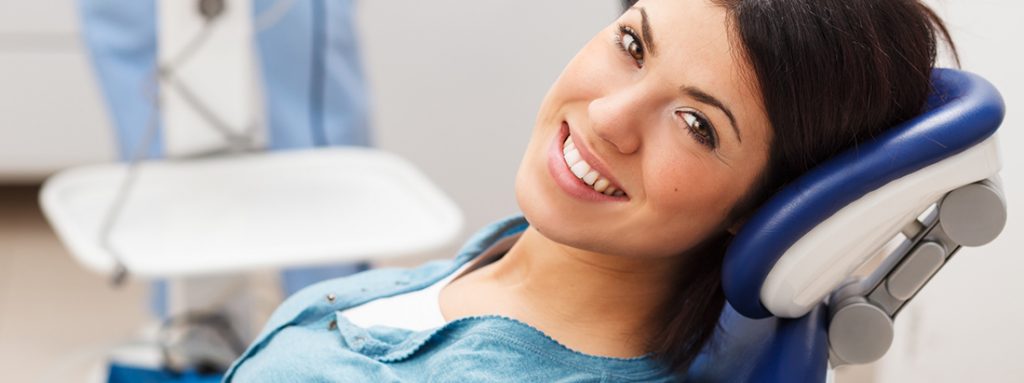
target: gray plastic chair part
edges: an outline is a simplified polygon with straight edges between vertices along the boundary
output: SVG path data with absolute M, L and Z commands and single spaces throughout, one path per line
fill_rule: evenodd
M 892 272 L 904 261 L 920 242 L 924 241 L 925 236 L 932 232 L 938 221 L 938 213 L 936 209 L 929 208 L 922 215 L 905 226 L 901 231 L 906 238 L 899 245 L 883 258 L 877 266 L 869 275 L 852 277 L 846 281 L 833 291 L 828 300 L 830 307 L 836 302 L 843 302 L 850 298 L 857 297 L 867 297 L 871 300 L 870 296 L 873 291 L 877 292 L 879 286 L 883 285 Z M 894 303 L 892 310 L 886 311 L 893 314 L 904 300 L 892 299 L 887 290 L 882 294 Z M 877 305 L 886 310 L 885 302 L 871 301 Z M 941 239 L 946 237 L 940 237 L 937 243 L 942 243 Z
M 963 245 L 980 246 L 992 241 L 1004 228 L 1007 214 L 1004 196 L 998 177 L 960 187 L 946 194 L 931 213 L 901 229 L 907 239 L 896 249 L 868 276 L 848 281 L 830 295 L 831 317 L 828 331 L 831 362 L 833 366 L 870 363 L 884 356 L 891 344 L 894 336 L 893 319 L 903 308 Z
M 990 180 L 984 180 L 979 182 L 963 186 L 947 194 L 939 204 L 939 210 L 940 224 L 948 236 L 957 243 L 964 246 L 981 246 L 995 239 L 1003 229 L 1007 220 L 1006 203 L 1000 187 Z
M 929 240 L 918 245 L 911 254 L 907 255 L 904 259 L 889 275 L 886 281 L 886 288 L 891 296 L 900 300 L 909 300 L 942 266 L 946 258 L 946 249 L 940 244 Z
M 877 270 L 883 276 L 872 288 L 866 299 L 894 318 L 898 313 L 948 261 L 951 256 L 958 252 L 961 246 L 955 242 L 945 233 L 941 224 L 936 220 L 930 226 L 923 235 L 916 239 L 913 248 L 890 270 Z M 890 287 L 888 281 L 892 278 L 898 279 Z M 924 257 L 916 260 L 910 255 L 916 255 Z M 902 269 L 903 276 L 898 275 L 896 269 Z M 940 249 L 942 261 L 936 260 L 940 255 Z M 889 289 L 895 290 L 895 296 Z
M 894 336 L 893 322 L 890 316 L 881 309 L 860 297 L 854 297 L 840 303 L 832 316 L 828 331 L 828 337 L 834 365 L 849 364 L 860 364 L 872 362 L 882 357 L 890 347 Z

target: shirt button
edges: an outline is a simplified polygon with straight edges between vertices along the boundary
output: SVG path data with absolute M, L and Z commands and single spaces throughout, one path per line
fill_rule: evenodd
M 361 336 L 354 336 L 349 343 L 350 346 L 354 351 L 362 353 L 364 352 L 363 348 L 365 345 L 365 338 Z
M 336 296 L 334 293 L 330 293 L 326 295 L 326 298 L 328 302 L 332 303 L 336 300 Z
M 335 330 L 337 327 L 337 322 L 336 320 L 332 320 L 328 325 L 328 330 Z

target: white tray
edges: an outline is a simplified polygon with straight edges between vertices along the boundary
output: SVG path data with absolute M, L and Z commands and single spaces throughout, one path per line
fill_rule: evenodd
M 435 250 L 452 242 L 461 231 L 462 217 L 456 205 L 412 165 L 396 155 L 373 149 L 338 147 L 312 150 L 274 152 L 215 158 L 139 163 L 138 175 L 111 236 L 111 248 L 121 255 L 123 263 L 133 275 L 155 277 L 233 272 L 274 267 L 312 265 L 405 256 Z M 45 214 L 74 257 L 85 266 L 99 272 L 111 272 L 115 266 L 114 257 L 100 245 L 100 226 L 129 167 L 123 163 L 72 168 L 47 179 L 39 196 Z

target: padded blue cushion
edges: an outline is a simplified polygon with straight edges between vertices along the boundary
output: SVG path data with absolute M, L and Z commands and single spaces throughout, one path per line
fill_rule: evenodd
M 691 366 L 684 381 L 692 383 L 712 382 L 717 383 L 744 383 L 748 382 L 769 383 L 820 383 L 825 381 L 828 362 L 827 324 L 826 320 L 827 308 L 822 304 L 809 314 L 797 319 L 782 319 L 778 318 L 752 319 L 742 316 L 727 304 L 724 309 L 715 335 Z
M 994 86 L 979 76 L 967 72 L 949 69 L 936 69 L 931 73 L 934 90 L 925 113 L 893 128 L 874 139 L 842 153 L 798 178 L 767 201 L 749 220 L 737 235 L 725 256 L 723 268 L 723 287 L 728 301 L 739 313 L 752 318 L 764 318 L 772 315 L 760 302 L 760 290 L 771 269 L 788 248 L 814 227 L 850 203 L 887 183 L 951 156 L 979 143 L 994 133 L 1002 121 L 1005 109 L 1002 98 Z

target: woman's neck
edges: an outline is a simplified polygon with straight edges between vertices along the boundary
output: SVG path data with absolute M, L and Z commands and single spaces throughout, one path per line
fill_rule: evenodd
M 672 281 L 678 270 L 678 259 L 641 258 L 609 255 L 581 250 L 552 241 L 531 227 L 527 229 L 509 251 L 499 260 L 453 282 L 442 294 L 442 310 L 448 319 L 474 315 L 496 314 L 510 316 L 538 328 L 569 347 L 588 353 L 606 356 L 629 357 L 644 354 L 652 330 L 658 327 L 655 322 L 659 309 L 672 292 Z

